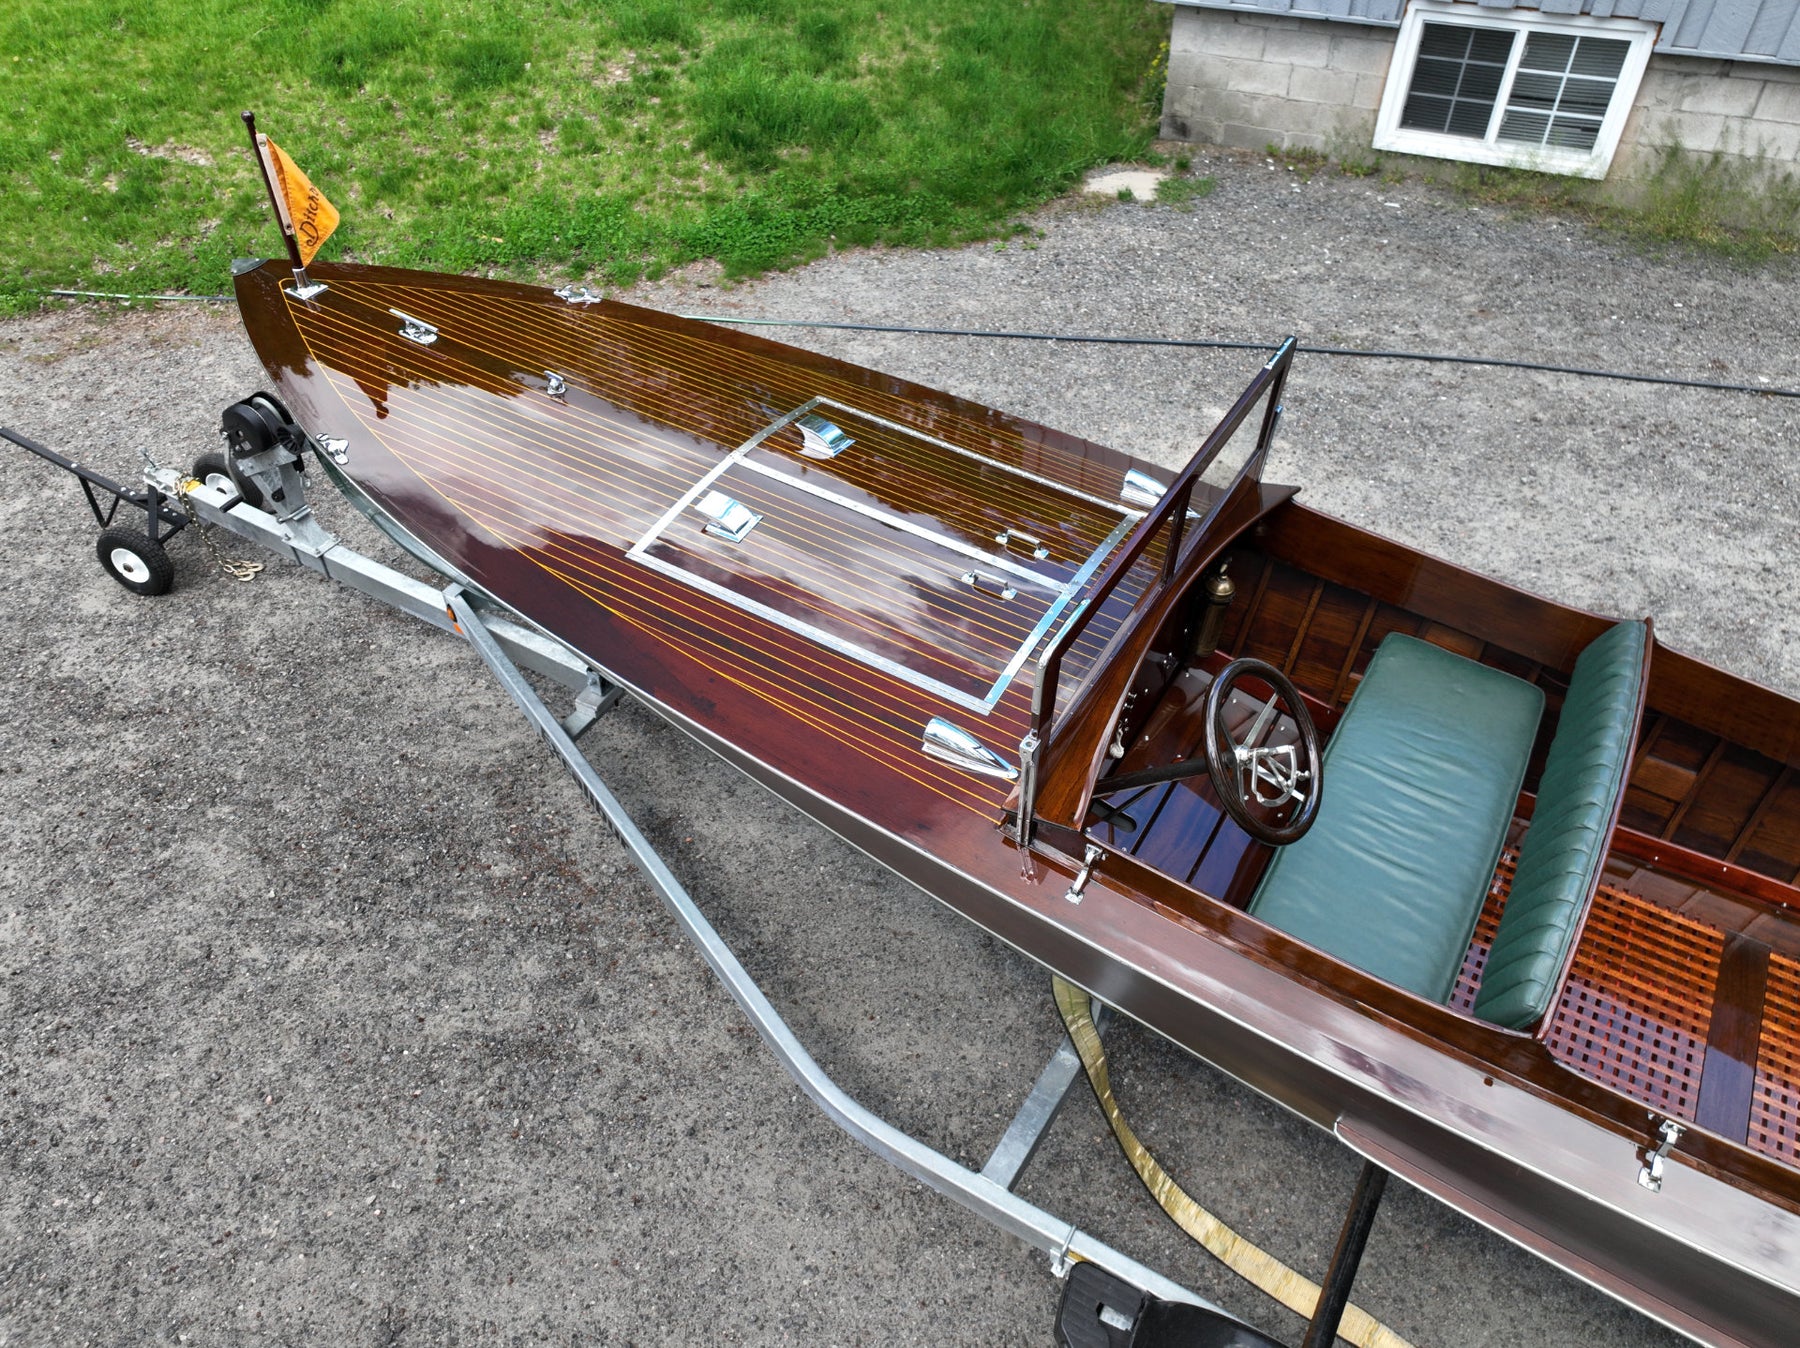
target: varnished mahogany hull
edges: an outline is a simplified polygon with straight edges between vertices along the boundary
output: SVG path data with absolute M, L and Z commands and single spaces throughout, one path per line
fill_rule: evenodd
M 1119 453 L 879 374 L 760 340 L 620 305 L 576 306 L 535 288 L 368 268 L 316 267 L 330 290 L 308 303 L 285 294 L 286 269 L 270 264 L 237 278 L 244 321 L 280 395 L 308 431 L 348 442 L 348 483 L 494 597 L 562 638 L 703 743 L 970 919 L 1471 1215 L 1670 1324 L 1711 1342 L 1786 1343 L 1800 1305 L 1800 1190 L 1792 1167 L 1696 1129 L 1675 1153 L 1661 1194 L 1636 1184 L 1647 1127 L 1642 1103 L 1575 1073 L 1536 1039 L 1419 1002 L 1120 856 L 1100 869 L 1078 905 L 1065 898 L 1083 840 L 1052 826 L 1025 858 L 999 828 L 1012 787 L 926 758 L 918 737 L 931 716 L 946 716 L 1010 757 L 1029 724 L 1029 667 L 977 705 L 1015 638 L 1032 639 L 1034 610 L 1016 619 L 980 587 L 841 559 L 822 567 L 777 547 L 841 535 L 846 519 L 919 522 L 973 572 L 1009 559 L 1037 575 L 1003 531 L 1048 541 L 1043 582 L 1069 580 L 1116 539 L 1114 502 L 1127 470 L 1159 471 Z M 1317 574 L 1560 671 L 1603 623 L 1356 531 L 1271 493 L 1256 533 L 1216 540 Z M 798 437 L 749 450 L 750 467 L 729 481 L 768 521 L 753 605 L 687 510 L 667 527 L 688 529 L 659 570 L 636 557 L 692 484 L 781 416 L 815 397 L 853 416 L 870 453 L 834 469 L 797 458 Z M 1657 652 L 1650 702 L 1741 743 L 1760 725 L 1764 751 L 1785 765 L 1800 755 L 1800 715 L 1792 702 L 1672 653 Z M 439 339 L 425 347 L 401 338 L 395 310 L 435 325 Z M 1096 622 L 1089 659 L 1113 629 Z

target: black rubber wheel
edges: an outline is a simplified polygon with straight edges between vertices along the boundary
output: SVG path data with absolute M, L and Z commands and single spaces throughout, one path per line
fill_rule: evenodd
M 96 544 L 96 553 L 101 565 L 120 585 L 136 594 L 150 596 L 166 594 L 173 587 L 175 567 L 164 547 L 144 534 L 124 528 L 108 528 L 99 535 Z
M 1208 774 L 1226 812 L 1254 838 L 1274 847 L 1296 842 L 1313 825 L 1322 797 L 1322 755 L 1320 738 L 1304 702 L 1290 680 L 1271 664 L 1244 656 L 1229 663 L 1209 687 L 1203 713 Z M 1272 764 L 1259 770 L 1256 759 L 1270 751 L 1233 742 L 1225 723 L 1224 710 L 1232 688 L 1245 677 L 1263 681 L 1274 693 L 1274 706 L 1284 705 L 1298 732 L 1300 753 L 1289 755 L 1287 774 Z M 1282 786 L 1282 796 L 1274 801 L 1263 798 L 1261 788 L 1266 782 Z M 1283 822 L 1279 817 L 1286 805 L 1297 799 L 1300 806 Z
M 235 490 L 246 504 L 256 509 L 262 509 L 264 504 L 262 493 L 255 483 L 246 479 L 240 483 L 232 473 L 227 457 L 223 453 L 210 452 L 200 455 L 194 462 L 191 472 L 192 477 L 215 489 L 222 490 Z

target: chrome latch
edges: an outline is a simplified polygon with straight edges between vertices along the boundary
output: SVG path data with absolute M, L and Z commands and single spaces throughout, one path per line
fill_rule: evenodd
M 567 384 L 565 379 L 554 371 L 545 370 L 547 381 L 545 392 L 549 397 L 566 402 Z
M 1003 600 L 1011 600 L 1017 595 L 1016 588 L 1007 583 L 986 578 L 971 570 L 960 575 L 959 581 L 980 592 L 995 596 Z
M 1003 532 L 995 535 L 995 542 L 1009 550 L 1015 541 L 1023 545 L 1034 559 L 1043 560 L 1049 557 L 1049 549 L 1040 538 L 1009 527 Z
M 704 527 L 704 533 L 732 542 L 741 542 L 763 517 L 721 491 L 710 491 L 694 507 L 710 521 Z
M 431 324 L 391 307 L 387 312 L 403 321 L 399 336 L 421 345 L 429 345 L 436 341 L 439 335 L 437 328 Z
M 835 424 L 816 414 L 800 417 L 796 423 L 804 439 L 800 453 L 806 457 L 823 460 L 834 458 L 856 442 L 851 437 Z
M 1077 873 L 1064 897 L 1069 902 L 1078 904 L 1082 901 L 1084 888 L 1089 881 L 1097 864 L 1107 856 L 1106 852 L 1097 845 L 1089 844 L 1085 851 L 1083 865 Z
M 926 755 L 971 772 L 1010 781 L 1018 778 L 1018 770 L 969 732 L 942 718 L 934 717 L 925 725 L 921 747 Z
M 1660 1143 L 1654 1150 L 1644 1149 L 1644 1162 L 1638 1174 L 1638 1184 L 1651 1192 L 1660 1192 L 1664 1174 L 1664 1163 L 1679 1140 L 1685 1134 L 1686 1126 L 1672 1119 L 1662 1118 L 1657 1131 L 1661 1139 Z M 1654 1121 L 1659 1117 L 1653 1114 L 1649 1117 Z
M 560 299 L 570 304 L 590 305 L 603 302 L 603 296 L 593 292 L 585 285 L 567 285 L 556 289 L 553 293 Z

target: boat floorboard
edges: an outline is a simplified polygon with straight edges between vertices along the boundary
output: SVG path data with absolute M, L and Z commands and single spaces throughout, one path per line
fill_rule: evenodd
M 1787 1164 L 1800 1161 L 1800 959 L 1668 907 L 1656 873 L 1615 861 L 1597 892 L 1565 990 L 1546 1034 L 1547 1047 L 1565 1065 L 1670 1117 L 1701 1125 Z M 1512 878 L 1517 852 L 1503 855 L 1450 1004 L 1462 1012 L 1471 1009 Z M 1766 993 L 1759 982 L 1746 994 L 1720 974 L 1732 944 L 1767 962 Z M 1752 1018 L 1753 1063 L 1745 1064 L 1726 1049 L 1731 1022 Z

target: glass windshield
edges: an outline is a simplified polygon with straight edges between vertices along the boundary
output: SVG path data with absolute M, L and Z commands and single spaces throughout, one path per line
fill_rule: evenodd
M 1108 664 L 1107 656 L 1135 627 L 1133 620 L 1177 576 L 1185 580 L 1183 564 L 1197 548 L 1204 547 L 1218 511 L 1240 481 L 1257 473 L 1278 419 L 1281 392 L 1296 343 L 1291 337 L 1277 350 L 1195 455 L 1116 551 L 1078 612 L 1065 623 L 1040 658 L 1033 705 L 1033 732 L 1042 739 L 1051 726 L 1059 701 L 1059 683 L 1078 690 Z M 1127 494 L 1141 491 L 1143 500 L 1160 483 L 1134 472 L 1126 484 Z

